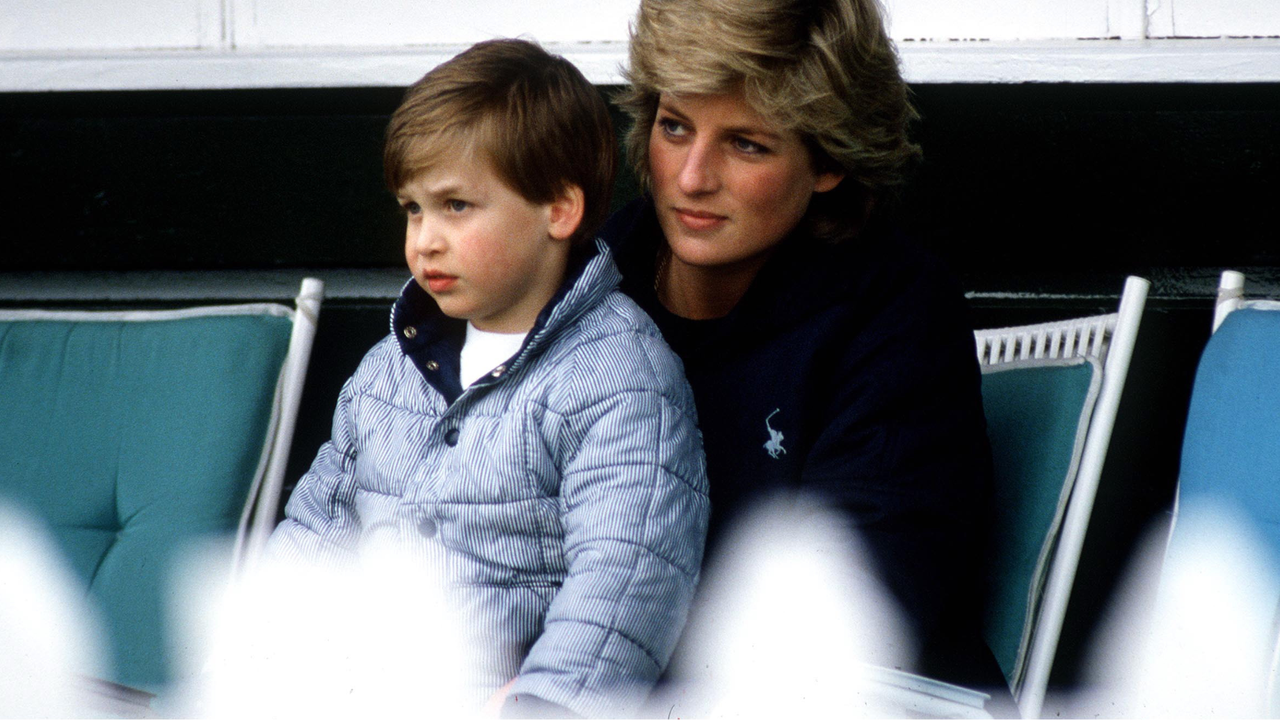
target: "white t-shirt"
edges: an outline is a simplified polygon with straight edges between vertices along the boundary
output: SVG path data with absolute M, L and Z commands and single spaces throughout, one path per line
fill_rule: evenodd
M 460 358 L 460 377 L 461 385 L 464 389 L 493 370 L 500 364 L 511 358 L 521 347 L 527 333 L 499 333 L 479 330 L 468 321 L 466 329 L 466 335 Z

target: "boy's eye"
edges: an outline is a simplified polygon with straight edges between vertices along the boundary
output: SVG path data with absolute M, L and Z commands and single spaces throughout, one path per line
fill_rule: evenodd
M 684 124 L 674 119 L 667 117 L 657 118 L 656 122 L 662 132 L 669 137 L 681 137 L 687 134 L 688 131 Z
M 410 201 L 401 202 L 402 209 L 407 213 L 411 215 L 415 215 L 421 213 L 421 208 L 416 202 Z
M 465 201 L 456 199 L 447 199 L 444 204 L 447 211 L 458 213 L 462 212 L 469 207 L 469 203 Z

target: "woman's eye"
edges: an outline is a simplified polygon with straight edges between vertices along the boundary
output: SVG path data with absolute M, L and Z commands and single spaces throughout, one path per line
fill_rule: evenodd
M 470 205 L 465 201 L 454 199 L 449 199 L 445 201 L 445 209 L 450 212 L 459 213 L 464 211 Z
M 676 120 L 669 118 L 659 118 L 656 122 L 663 133 L 668 136 L 673 137 L 680 137 L 687 134 L 687 129 L 683 124 Z
M 733 139 L 732 143 L 735 149 L 748 154 L 763 154 L 769 152 L 768 148 L 756 142 L 743 138 L 739 137 Z

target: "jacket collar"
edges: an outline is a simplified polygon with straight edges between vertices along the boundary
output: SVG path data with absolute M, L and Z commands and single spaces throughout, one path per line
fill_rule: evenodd
M 411 359 L 427 381 L 451 404 L 464 393 L 459 379 L 461 347 L 465 336 L 466 321 L 445 316 L 431 296 L 410 278 L 392 308 L 391 331 L 404 354 Z M 540 313 L 520 349 L 496 375 L 488 375 L 477 381 L 473 387 L 498 384 L 525 365 L 617 286 L 621 278 L 609 247 L 599 240 L 585 252 L 571 257 L 564 281 Z
M 726 317 L 711 321 L 687 321 L 670 314 L 658 301 L 653 287 L 656 255 L 663 238 L 651 197 L 645 195 L 612 215 L 601 234 L 614 250 L 623 278 L 620 287 L 657 320 L 666 334 L 675 325 L 700 324 L 699 332 L 708 344 L 718 344 L 724 338 L 754 336 L 790 327 L 835 303 L 846 301 L 866 291 L 866 282 L 874 273 L 886 242 L 879 228 L 869 227 L 857 237 L 838 244 L 824 242 L 799 229 L 784 239 L 759 273 L 742 299 Z

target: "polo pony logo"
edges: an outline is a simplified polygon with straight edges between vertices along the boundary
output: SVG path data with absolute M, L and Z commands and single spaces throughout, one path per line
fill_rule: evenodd
M 769 434 L 770 438 L 763 446 L 769 454 L 771 458 L 777 459 L 781 455 L 786 453 L 786 449 L 781 445 L 784 438 L 783 434 L 771 426 L 770 421 L 774 415 L 781 411 L 779 407 L 766 417 L 766 428 Z

